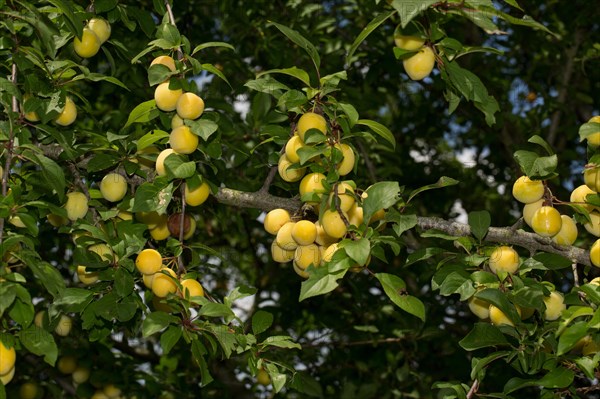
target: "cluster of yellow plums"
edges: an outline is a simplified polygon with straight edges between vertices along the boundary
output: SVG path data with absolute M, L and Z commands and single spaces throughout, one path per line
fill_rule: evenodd
M 404 59 L 403 62 L 403 66 L 409 77 L 413 80 L 421 80 L 430 75 L 435 65 L 435 54 L 433 50 L 429 45 L 425 45 L 425 40 L 417 36 L 407 35 L 403 35 L 397 32 L 394 37 L 395 45 L 399 48 L 406 51 L 416 51 L 416 54 Z
M 70 96 L 66 96 L 65 100 L 65 104 L 59 115 L 54 118 L 54 123 L 61 126 L 69 126 L 76 120 L 77 116 L 77 108 L 74 102 Z M 40 119 L 38 114 L 35 111 L 23 112 L 23 117 L 27 120 L 31 122 L 38 122 Z M 25 104 L 31 96 L 25 94 L 23 100 Z M 24 103 L 22 109 L 25 110 Z
M 201 284 L 197 280 L 183 276 L 179 279 L 176 272 L 168 266 L 164 265 L 162 255 L 155 249 L 148 248 L 141 251 L 136 258 L 135 265 L 138 271 L 142 274 L 144 285 L 151 290 L 155 297 L 159 299 L 165 298 L 172 294 L 176 294 L 181 297 L 187 299 L 199 296 L 204 296 L 204 290 Z M 159 307 L 156 301 L 155 306 Z
M 109 38 L 111 33 L 111 25 L 104 19 L 96 17 L 89 20 L 83 30 L 81 39 L 76 36 L 73 43 L 75 53 L 76 52 L 81 58 L 90 58 L 97 54 L 102 44 L 106 42 Z
M 185 123 L 185 120 L 194 120 L 199 118 L 204 111 L 205 105 L 203 99 L 195 93 L 189 92 L 185 92 L 180 88 L 172 89 L 170 86 L 172 83 L 170 79 L 159 84 L 155 89 L 154 94 L 154 98 L 157 108 L 166 112 L 177 111 L 172 119 L 171 126 L 172 130 L 170 134 L 169 143 L 171 148 L 162 151 L 159 155 L 156 162 L 156 172 L 161 176 L 167 174 L 163 163 L 167 156 L 173 153 L 182 154 L 192 154 L 197 148 L 199 143 L 199 139 Z M 174 59 L 166 54 L 155 58 L 150 65 L 162 65 L 168 68 L 172 72 L 177 72 L 177 67 Z
M 324 262 L 329 262 L 340 247 L 340 241 L 347 235 L 349 226 L 360 226 L 363 222 L 363 209 L 358 198 L 362 199 L 367 195 L 357 196 L 356 187 L 352 181 L 341 181 L 328 188 L 325 174 L 318 172 L 306 173 L 306 168 L 297 167 L 300 160 L 298 150 L 309 144 L 304 143 L 306 133 L 313 128 L 327 135 L 327 122 L 322 115 L 310 111 L 301 116 L 297 125 L 296 133 L 286 144 L 285 153 L 281 155 L 278 166 L 278 172 L 282 179 L 289 182 L 299 181 L 299 193 L 304 202 L 312 207 L 320 217 L 315 222 L 291 215 L 287 210 L 279 208 L 268 212 L 264 220 L 264 227 L 267 232 L 275 236 L 271 246 L 271 254 L 274 261 L 284 263 L 292 261 L 295 272 L 304 278 L 308 278 L 309 274 L 307 270 L 309 266 L 318 267 Z M 335 166 L 337 172 L 340 176 L 344 176 L 352 171 L 355 161 L 355 153 L 349 145 L 341 143 L 332 144 L 341 152 L 342 158 Z M 383 219 L 385 215 L 384 210 L 378 210 L 368 223 Z M 322 212 L 317 212 L 324 195 L 327 199 L 326 204 L 327 208 Z
M 498 246 L 492 252 L 489 259 L 488 266 L 491 272 L 498 275 L 514 274 L 519 268 L 521 260 L 518 254 L 512 247 L 506 246 Z M 514 326 L 513 322 L 497 307 L 480 298 L 474 296 L 469 299 L 468 304 L 471 311 L 481 319 L 487 320 L 488 319 L 495 325 L 507 325 Z M 552 290 L 549 296 L 545 297 L 544 301 L 546 308 L 543 315 L 546 320 L 550 321 L 557 320 L 566 308 L 562 294 L 560 292 Z M 527 319 L 533 315 L 535 309 L 529 308 L 522 308 L 516 305 L 515 307 L 522 320 Z

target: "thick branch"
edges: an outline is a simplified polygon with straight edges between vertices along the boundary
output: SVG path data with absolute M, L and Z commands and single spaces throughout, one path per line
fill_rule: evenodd
M 555 243 L 550 239 L 541 237 L 537 234 L 513 229 L 509 227 L 490 227 L 484 241 L 496 243 L 504 243 L 526 248 L 534 252 L 541 251 L 560 255 L 579 264 L 590 266 L 589 252 L 580 248 L 569 246 L 562 246 Z M 298 199 L 282 198 L 261 192 L 249 193 L 227 188 L 220 188 L 215 198 L 221 203 L 242 208 L 254 208 L 268 211 L 277 208 L 282 208 L 296 212 L 302 205 Z M 460 236 L 467 236 L 471 234 L 470 227 L 465 224 L 432 217 L 418 217 L 417 224 L 423 230 L 436 229 L 451 235 Z

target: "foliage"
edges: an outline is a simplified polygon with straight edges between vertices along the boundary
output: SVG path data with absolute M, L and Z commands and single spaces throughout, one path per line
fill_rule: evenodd
M 0 1 L 0 77 L 2 189 L 0 216 L 0 343 L 16 350 L 15 377 L 0 387 L 0 398 L 15 397 L 27 381 L 43 389 L 36 397 L 92 397 L 100 391 L 121 390 L 123 397 L 394 397 L 443 398 L 504 397 L 599 397 L 600 285 L 591 281 L 599 273 L 588 250 L 596 239 L 591 227 L 600 202 L 596 190 L 581 202 L 567 197 L 582 182 L 576 173 L 600 164 L 593 138 L 600 126 L 589 118 L 598 110 L 598 36 L 593 3 L 579 9 L 557 2 L 428 1 L 284 2 L 113 1 Z M 308 265 L 304 281 L 290 264 L 275 264 L 270 253 L 272 239 L 262 226 L 266 211 L 280 207 L 291 211 L 295 219 L 321 220 L 326 211 L 342 214 L 347 231 L 330 261 Z M 544 199 L 581 224 L 577 240 L 566 247 L 529 231 L 509 190 L 521 174 L 543 183 Z M 165 156 L 163 172 L 154 167 L 160 152 L 174 146 L 171 131 L 176 109 L 165 110 L 154 92 L 165 81 L 168 89 L 198 94 L 206 107 L 198 118 L 182 120 L 198 143 L 191 152 Z M 328 127 L 302 132 L 304 145 L 289 170 L 324 173 L 323 193 L 298 194 L 298 182 L 285 181 L 276 173 L 280 155 L 304 114 L 324 115 Z M 393 46 L 399 34 L 417 36 L 434 54 L 435 70 L 421 81 L 410 80 L 399 65 L 422 51 Z M 89 58 L 81 58 L 73 48 L 95 17 L 110 22 L 110 38 Z M 338 186 L 347 181 L 365 220 L 352 225 L 342 211 Z M 516 271 L 494 271 L 494 253 L 499 244 L 513 245 L 520 255 Z M 108 202 L 99 182 L 112 171 L 126 177 L 127 186 L 121 199 Z M 138 254 L 148 248 L 157 250 L 166 269 L 142 276 Z M 508 321 L 501 323 L 474 316 L 469 309 L 475 301 L 497 307 Z M 550 295 L 554 290 L 564 293 L 565 310 L 555 320 L 548 316 Z M 348 177 L 339 168 L 345 156 L 339 144 L 348 144 L 357 158 Z M 74 123 L 56 123 L 71 99 L 78 109 Z M 91 376 L 81 381 L 63 366 L 71 358 Z M 200 281 L 204 294 L 186 293 L 183 277 Z M 173 285 L 172 293 L 161 297 L 148 277 Z M 190 190 L 209 189 L 210 197 L 190 206 Z M 174 58 L 174 67 L 150 62 L 163 54 Z M 74 203 L 72 192 L 84 193 L 85 201 Z

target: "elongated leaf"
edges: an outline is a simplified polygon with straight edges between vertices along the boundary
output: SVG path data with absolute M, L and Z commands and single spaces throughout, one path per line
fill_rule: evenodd
M 398 182 L 377 182 L 366 189 L 366 197 L 363 203 L 363 216 L 365 221 L 370 221 L 371 217 L 378 211 L 382 209 L 386 209 L 392 207 L 398 201 L 401 190 Z
M 269 22 L 271 23 L 292 41 L 305 50 L 309 54 L 318 72 L 320 65 L 320 57 L 318 52 L 314 45 L 300 34 L 300 33 L 284 25 L 282 25 L 272 21 Z
M 480 6 L 479 9 L 491 15 L 501 18 L 514 25 L 526 26 L 534 29 L 543 31 L 552 35 L 558 37 L 557 35 L 542 24 L 534 20 L 529 16 L 525 15 L 521 18 L 514 17 L 508 14 L 498 10 L 496 8 L 488 6 Z
M 530 138 L 529 138 L 528 142 L 540 145 L 550 156 L 555 154 L 553 150 L 549 144 L 543 138 L 538 135 L 535 135 Z
M 386 294 L 392 301 L 395 304 L 403 310 L 425 321 L 425 308 L 423 303 L 417 298 L 406 293 L 406 284 L 401 278 L 395 275 L 384 273 L 378 273 L 374 275 L 380 282 Z
M 575 374 L 573 371 L 562 367 L 557 367 L 540 379 L 524 379 L 516 377 L 509 380 L 504 387 L 504 393 L 509 393 L 531 386 L 537 386 L 545 388 L 554 388 L 559 389 L 568 387 L 573 381 Z
M 307 86 L 310 87 L 310 78 L 307 72 L 303 70 L 296 67 L 290 67 L 292 68 L 277 69 L 273 69 L 266 71 L 257 74 L 257 79 L 264 75 L 278 73 L 283 74 L 297 78 Z
M 154 119 L 160 115 L 160 112 L 157 107 L 154 99 L 147 101 L 142 103 L 135 107 L 131 112 L 126 123 L 123 128 L 127 127 L 134 123 L 144 123 Z
M 252 317 L 252 330 L 255 335 L 257 335 L 265 331 L 272 325 L 273 321 L 273 315 L 270 313 L 262 310 L 258 310 Z
M 333 274 L 329 274 L 327 270 L 321 271 L 322 267 L 312 272 L 306 281 L 302 282 L 299 300 L 299 302 L 311 297 L 325 294 L 331 292 L 340 285 L 336 281 L 344 277 L 346 270 Z
M 364 119 L 360 119 L 355 122 L 359 125 L 363 125 L 368 127 L 375 133 L 384 139 L 395 149 L 396 142 L 394 136 L 390 130 L 385 126 L 380 123 L 370 120 Z
M 58 349 L 53 336 L 45 330 L 34 325 L 32 325 L 28 328 L 20 331 L 19 336 L 21 342 L 28 351 L 36 355 L 44 356 L 44 361 L 54 367 L 58 354 Z
M 224 42 L 206 42 L 195 47 L 191 55 L 193 55 L 197 53 L 197 52 L 207 48 L 214 47 L 219 47 L 229 49 L 235 51 L 235 49 L 231 44 Z
M 350 63 L 355 51 L 366 38 L 378 27 L 390 17 L 396 13 L 395 9 L 378 15 L 374 19 L 370 21 L 367 25 L 360 33 L 356 38 L 350 47 L 346 56 L 346 64 Z
M 423 192 L 428 190 L 446 187 L 455 185 L 460 182 L 450 177 L 443 176 L 438 179 L 436 183 L 424 186 L 417 189 L 412 192 L 406 202 L 410 202 L 415 196 Z
M 173 316 L 167 313 L 160 311 L 149 313 L 142 323 L 142 331 L 143 337 L 147 337 L 168 327 L 170 323 L 177 321 Z

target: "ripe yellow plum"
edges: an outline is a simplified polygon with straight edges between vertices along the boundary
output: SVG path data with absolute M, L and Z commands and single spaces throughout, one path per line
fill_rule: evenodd
M 327 132 L 327 123 L 325 119 L 322 115 L 312 112 L 307 112 L 300 117 L 297 124 L 297 129 L 298 135 L 303 143 L 305 140 L 305 135 L 308 130 L 312 129 L 316 129 L 320 131 L 324 134 L 328 133 Z
M 315 225 L 313 222 L 306 220 L 300 220 L 294 224 L 291 234 L 293 239 L 300 246 L 305 246 L 311 244 L 315 241 L 317 234 L 317 230 Z
M 156 65 L 158 64 L 163 65 L 169 68 L 172 72 L 176 72 L 176 67 L 175 60 L 171 57 L 167 55 L 162 55 L 155 58 L 154 58 L 150 65 Z
M 573 244 L 577 238 L 578 234 L 577 226 L 575 220 L 569 216 L 565 215 L 561 215 L 562 224 L 560 229 L 558 233 L 552 237 L 553 241 L 560 245 L 564 245 L 569 246 Z
M 468 301 L 468 306 L 472 313 L 476 315 L 479 319 L 488 319 L 490 316 L 490 303 L 479 298 L 472 296 Z
M 600 190 L 600 167 L 596 167 L 592 168 L 584 170 L 584 182 L 592 191 L 597 192 Z
M 532 229 L 539 235 L 545 237 L 551 237 L 557 234 L 560 230 L 562 225 L 562 221 L 560 213 L 556 209 L 551 206 L 543 206 L 535 212 L 532 217 L 531 224 Z
M 154 249 L 148 248 L 141 251 L 137 256 L 135 261 L 135 265 L 138 270 L 141 274 L 149 275 L 157 273 L 162 267 L 162 257 L 160 253 Z
M 552 291 L 549 296 L 544 298 L 544 302 L 546 307 L 544 314 L 545 319 L 549 321 L 557 320 L 561 314 L 566 308 L 562 294 L 556 291 Z
M 175 152 L 171 147 L 160 152 L 156 160 L 155 169 L 156 169 L 156 173 L 160 176 L 164 176 L 167 174 L 166 169 L 164 164 L 165 160 L 167 157 Z
M 95 33 L 99 39 L 102 44 L 106 42 L 109 38 L 111 34 L 111 27 L 109 23 L 105 19 L 99 18 L 93 18 L 88 21 L 87 27 Z
M 417 50 L 424 46 L 425 40 L 417 36 L 396 34 L 394 37 L 394 42 L 397 47 L 404 50 L 411 51 Z
M 295 250 L 287 250 L 278 246 L 276 242 L 277 241 L 273 241 L 271 245 L 271 255 L 273 260 L 278 263 L 286 263 L 294 259 Z
M 300 158 L 297 151 L 305 145 L 302 140 L 299 136 L 295 135 L 289 139 L 286 144 L 285 149 L 285 154 L 289 161 L 293 163 L 300 162 Z
M 59 115 L 54 120 L 55 123 L 62 126 L 68 126 L 72 124 L 76 120 L 77 114 L 77 109 L 74 102 L 71 98 L 67 96 L 65 100 L 65 105 L 63 109 Z
M 419 52 L 409 58 L 403 60 L 403 65 L 406 72 L 411 79 L 416 81 L 421 80 L 430 75 L 435 65 L 435 55 L 431 47 L 424 47 L 419 50 Z
M 344 176 L 348 174 L 353 170 L 355 162 L 355 154 L 353 149 L 349 145 L 344 143 L 340 143 L 335 146 L 341 151 L 343 156 L 342 161 L 337 164 L 337 170 L 340 176 Z
M 262 369 L 258 370 L 257 377 L 257 382 L 261 385 L 266 386 L 270 384 L 271 382 L 270 376 L 269 375 L 265 370 L 261 368 Z
M 191 119 L 193 120 L 199 118 L 202 114 L 204 110 L 205 106 L 203 99 L 199 96 L 194 93 L 187 92 L 183 94 L 178 98 L 176 106 L 177 114 L 180 118 L 185 119 Z
M 201 284 L 196 280 L 191 278 L 187 278 L 180 281 L 182 288 L 181 292 L 179 293 L 181 297 L 185 298 L 186 296 L 190 298 L 196 296 L 204 296 L 204 290 Z
M 333 243 L 337 241 L 335 238 L 328 236 L 323 227 L 319 221 L 315 221 L 315 226 L 317 230 L 317 235 L 315 239 L 315 243 L 324 247 L 327 247 Z
M 90 369 L 86 367 L 80 366 L 79 366 L 73 371 L 72 376 L 73 382 L 78 383 L 76 384 L 81 384 L 85 382 L 89 379 L 90 375 Z
M 518 269 L 520 260 L 517 252 L 513 248 L 506 246 L 497 247 L 491 254 L 489 261 L 489 266 L 492 272 L 496 274 L 500 271 L 508 272 L 512 274 Z
M 291 221 L 284 224 L 278 231 L 275 240 L 276 244 L 281 248 L 289 251 L 291 250 L 295 250 L 298 246 L 297 242 L 293 239 L 292 234 L 293 229 L 295 224 L 296 223 Z
M 88 200 L 84 193 L 80 192 L 71 192 L 67 194 L 67 200 L 65 206 L 64 206 L 69 220 L 74 221 L 78 219 L 82 218 L 87 214 L 88 208 Z
M 101 40 L 93 30 L 86 26 L 83 30 L 81 39 L 75 36 L 74 43 L 74 50 L 80 57 L 84 58 L 88 58 L 92 57 L 97 54 L 100 48 L 101 44 Z
M 597 147 L 600 146 L 600 130 L 599 132 L 591 134 L 592 135 L 587 136 L 587 140 L 589 145 L 593 147 Z M 594 116 L 587 122 L 590 123 L 600 123 L 600 116 Z
M 152 283 L 152 291 L 154 295 L 161 298 L 165 297 L 169 294 L 175 294 L 178 288 L 175 281 L 177 277 L 175 272 L 171 268 L 163 267 L 159 272 L 155 274 Z
M 0 341 L 0 375 L 4 375 L 8 373 L 12 368 L 13 370 L 16 360 L 16 351 L 14 347 L 8 348 L 4 343 Z
M 142 279 L 144 286 L 150 289 L 152 288 L 152 284 L 154 277 L 157 274 L 145 275 L 146 274 L 142 275 Z
M 340 249 L 339 243 L 333 243 L 326 248 L 322 256 L 322 261 L 325 262 L 330 262 L 333 256 L 338 249 Z
M 77 275 L 79 279 L 80 282 L 85 285 L 89 285 L 93 284 L 98 281 L 99 277 L 99 276 L 98 272 L 87 272 L 86 267 L 81 265 L 80 264 L 77 268 Z
M 311 194 L 316 194 L 320 198 L 325 191 L 323 184 L 327 177 L 323 173 L 314 172 L 306 175 L 301 181 L 299 185 L 299 192 L 301 197 Z M 310 203 L 314 201 L 308 201 Z
M 573 190 L 570 196 L 570 202 L 575 203 L 582 206 L 589 212 L 595 209 L 594 205 L 587 204 L 586 197 L 591 194 L 596 194 L 596 192 L 592 190 L 585 184 L 579 186 Z
M 543 182 L 538 180 L 532 180 L 528 177 L 524 175 L 518 178 L 513 185 L 512 189 L 512 193 L 515 199 L 518 201 L 526 204 L 535 202 L 539 200 L 543 197 L 545 190 Z
M 189 127 L 184 125 L 173 130 L 170 134 L 169 143 L 171 147 L 176 153 L 183 154 L 190 154 L 194 152 L 197 148 L 199 143 L 199 137 L 193 133 Z
M 270 211 L 266 214 L 263 224 L 265 229 L 269 234 L 276 235 L 280 228 L 285 224 L 291 221 L 291 217 L 288 211 L 282 208 L 278 208 Z
M 156 102 L 156 106 L 161 110 L 166 112 L 173 111 L 177 108 L 177 102 L 179 98 L 183 93 L 182 89 L 177 89 L 171 90 L 169 87 L 170 82 L 169 81 L 159 84 L 156 88 L 154 94 L 154 98 Z
M 0 382 L 5 386 L 9 383 L 11 382 L 14 377 L 16 367 L 13 366 L 13 368 L 9 370 L 6 374 L 0 375 Z
M 595 241 L 590 250 L 590 259 L 592 264 L 597 267 L 600 267 L 600 239 L 599 239 Z M 592 280 L 593 281 L 596 279 Z
M 110 173 L 105 175 L 100 184 L 100 191 L 104 199 L 111 202 L 117 202 L 124 198 L 125 194 L 126 196 L 128 186 L 125 177 L 120 174 L 116 173 Z
M 40 391 L 40 389 L 37 384 L 31 381 L 26 381 L 28 382 L 23 383 L 19 389 L 19 399 L 36 399 L 37 396 Z
M 185 201 L 187 205 L 192 206 L 198 206 L 204 203 L 207 199 L 211 192 L 210 187 L 205 181 L 198 186 L 194 188 L 190 189 L 188 184 L 186 183 L 184 191 L 185 193 Z
M 72 319 L 68 316 L 64 314 L 62 314 L 59 319 L 59 321 L 54 330 L 56 334 L 63 337 L 68 336 L 72 328 Z
M 514 327 L 514 324 L 511 319 L 508 318 L 500 309 L 493 305 L 490 305 L 489 310 L 489 317 L 492 323 L 493 324 L 498 326 L 501 325 L 508 325 Z M 519 315 L 521 315 L 521 311 L 519 307 L 515 307 Z
M 348 212 L 348 220 L 350 224 L 358 227 L 359 226 L 363 223 L 364 219 L 364 211 L 362 206 L 355 202 L 351 208 Z
M 532 218 L 534 213 L 543 206 L 544 202 L 544 199 L 539 199 L 538 201 L 530 203 L 525 204 L 523 208 L 523 218 L 527 225 L 531 227 Z
M 172 117 L 171 122 L 171 129 L 173 130 L 185 124 L 184 121 L 180 116 L 176 114 Z
M 284 181 L 289 182 L 295 182 L 301 179 L 304 175 L 306 171 L 306 168 L 299 168 L 291 169 L 290 167 L 293 163 L 289 160 L 285 154 L 282 154 L 279 159 L 278 164 L 278 172 L 280 176 Z
M 589 212 L 589 216 L 591 221 L 584 224 L 584 228 L 591 234 L 597 237 L 600 237 L 600 213 L 596 211 L 592 211 L 594 212 Z
M 355 203 L 354 190 L 352 186 L 346 182 L 342 182 L 337 185 L 337 190 L 332 190 L 329 196 L 329 202 L 332 203 L 335 199 L 335 191 L 337 191 L 337 196 L 339 203 L 340 209 L 344 212 L 349 212 L 353 207 Z
M 323 213 L 322 218 L 320 222 L 323 227 L 325 231 L 330 237 L 338 239 L 344 237 L 347 232 L 347 227 L 339 212 L 328 209 Z M 347 221 L 347 214 L 343 214 L 345 215 Z
M 301 269 L 301 270 L 305 270 L 311 264 L 317 267 L 320 265 L 321 257 L 321 253 L 319 247 L 315 244 L 310 244 L 308 245 L 301 245 L 296 248 L 293 261 L 295 266 Z
M 168 227 L 168 217 L 165 213 L 164 215 L 160 215 L 160 220 L 154 227 L 149 229 L 152 238 L 157 241 L 161 241 L 167 239 L 171 234 Z

